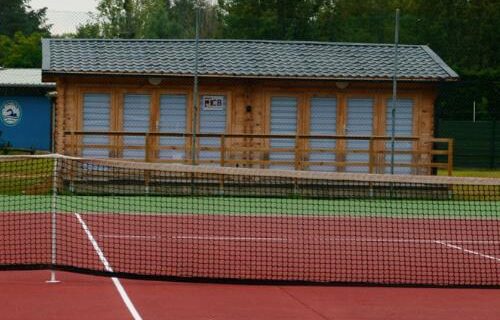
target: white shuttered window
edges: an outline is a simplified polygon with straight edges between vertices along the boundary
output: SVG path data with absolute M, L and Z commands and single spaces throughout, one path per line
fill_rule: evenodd
M 371 136 L 373 133 L 373 107 L 374 103 L 373 99 L 365 98 L 352 98 L 347 100 L 347 112 L 346 135 L 349 136 Z M 351 162 L 362 163 L 362 165 L 350 166 L 345 167 L 347 172 L 356 172 L 365 173 L 369 171 L 368 163 L 369 161 L 369 156 L 368 152 L 369 148 L 369 140 L 348 140 L 347 145 L 347 150 L 346 161 Z
M 271 117 L 270 134 L 286 134 L 295 135 L 297 131 L 297 99 L 294 97 L 272 97 L 271 102 Z M 294 169 L 295 153 L 294 151 L 271 151 L 269 157 L 271 161 L 277 161 L 285 163 L 271 163 L 270 168 L 277 169 Z M 295 149 L 295 138 L 288 139 L 276 138 L 272 138 L 270 142 L 271 149 L 275 148 L 282 149 Z
M 310 135 L 336 135 L 337 107 L 337 103 L 335 98 L 314 98 L 311 100 L 310 113 Z M 335 162 L 336 156 L 333 150 L 336 146 L 335 140 L 331 139 L 311 139 L 308 146 L 312 149 L 330 149 L 333 151 L 314 151 L 309 154 L 309 161 L 319 163 L 316 165 L 310 165 L 308 169 L 316 171 L 335 171 L 335 166 L 322 164 L 320 162 Z
M 186 119 L 187 99 L 186 95 L 161 95 L 160 100 L 160 111 L 159 126 L 158 130 L 161 132 L 176 133 L 186 133 Z M 186 156 L 185 153 L 185 138 L 179 137 L 160 137 L 160 146 L 167 147 L 171 147 L 176 149 L 159 150 L 159 159 L 180 160 L 184 160 Z
M 398 101 L 395 116 L 395 136 L 400 137 L 409 137 L 413 136 L 413 100 L 409 99 L 400 99 Z M 386 136 L 392 136 L 392 99 L 388 99 L 386 105 Z M 395 164 L 401 164 L 408 165 L 412 163 L 412 154 L 398 154 L 396 151 L 394 159 Z M 411 151 L 413 148 L 413 143 L 410 141 L 395 141 L 395 150 L 400 151 Z M 404 167 L 395 165 L 394 172 L 397 174 L 409 174 L 412 172 L 411 167 Z M 386 163 L 385 172 L 390 173 L 391 154 L 386 152 L 385 161 Z M 391 151 L 391 142 L 386 142 L 386 150 Z
M 110 131 L 110 106 L 111 98 L 110 94 L 89 93 L 83 95 L 83 131 L 99 131 L 106 132 Z M 83 138 L 83 142 L 84 146 L 82 152 L 82 157 L 95 158 L 105 158 L 109 157 L 109 137 L 104 135 L 98 136 L 89 136 L 85 135 Z
M 150 103 L 151 99 L 150 95 L 140 94 L 127 94 L 124 96 L 123 115 L 123 131 L 128 132 L 140 132 L 142 133 L 149 132 L 150 114 Z M 145 160 L 145 136 L 124 136 L 123 141 L 124 146 L 123 157 L 127 159 L 132 159 Z M 141 147 L 141 149 L 126 149 L 131 146 L 134 147 Z

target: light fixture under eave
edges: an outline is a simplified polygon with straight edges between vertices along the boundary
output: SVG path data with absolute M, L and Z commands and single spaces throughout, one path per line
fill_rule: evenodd
M 345 89 L 349 86 L 349 82 L 342 81 L 339 81 L 335 82 L 336 87 L 339 89 Z
M 148 78 L 149 85 L 150 84 L 156 86 L 161 84 L 162 80 L 163 79 L 159 78 L 151 77 L 152 78 Z

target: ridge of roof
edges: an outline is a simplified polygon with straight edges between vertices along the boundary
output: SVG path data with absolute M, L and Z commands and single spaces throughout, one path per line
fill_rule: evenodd
M 281 44 L 296 44 L 313 45 L 336 46 L 380 46 L 391 47 L 395 45 L 391 43 L 375 43 L 369 42 L 365 43 L 357 42 L 342 42 L 320 41 L 296 40 L 277 40 L 255 39 L 200 39 L 199 42 L 228 43 L 258 43 Z M 154 42 L 163 42 L 167 43 L 182 42 L 187 43 L 197 41 L 194 39 L 130 39 L 116 38 L 110 39 L 88 38 L 43 38 L 42 41 L 44 40 L 66 42 Z M 399 44 L 400 47 L 421 47 L 421 45 L 411 44 Z

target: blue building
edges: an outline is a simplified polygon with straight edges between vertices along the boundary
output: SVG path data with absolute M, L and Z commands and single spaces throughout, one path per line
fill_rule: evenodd
M 0 148 L 7 146 L 17 149 L 24 149 L 50 151 L 52 138 L 52 102 L 49 93 L 55 91 L 55 83 L 41 83 L 41 69 L 0 69 Z

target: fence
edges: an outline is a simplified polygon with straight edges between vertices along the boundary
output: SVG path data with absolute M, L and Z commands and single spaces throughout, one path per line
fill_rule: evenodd
M 193 135 L 189 133 L 139 132 L 72 132 L 65 132 L 66 138 L 65 154 L 80 155 L 84 148 L 107 149 L 111 158 L 122 158 L 125 150 L 143 150 L 143 158 L 134 160 L 178 163 L 265 168 L 283 166 L 297 170 L 305 170 L 348 171 L 374 173 L 388 173 L 390 168 L 390 137 L 380 136 L 298 135 L 242 134 L 196 134 L 196 147 L 192 148 Z M 453 165 L 453 141 L 445 138 L 396 137 L 395 162 L 396 173 L 429 174 L 435 169 L 445 169 L 451 176 Z M 170 159 L 162 159 L 157 156 L 163 150 L 175 150 L 184 154 L 182 158 Z M 110 137 L 108 144 L 85 144 L 82 137 Z M 158 144 L 160 138 L 184 138 L 185 144 L 170 145 Z M 139 137 L 142 142 L 137 145 L 123 145 L 124 137 Z M 289 141 L 286 145 L 272 146 L 271 140 Z M 199 154 L 204 152 L 211 154 L 213 159 L 202 159 Z M 349 142 L 365 142 L 354 148 L 348 147 Z M 312 157 L 319 154 L 330 155 L 328 161 L 323 157 Z M 439 162 L 433 161 L 436 156 L 441 157 Z M 202 143 L 204 139 L 211 142 L 209 145 Z M 432 147 L 440 145 L 442 149 L 438 150 Z M 323 141 L 322 146 L 318 146 L 318 141 Z
M 440 137 L 452 138 L 454 141 L 454 160 L 455 167 L 484 168 L 500 168 L 500 121 L 479 121 L 475 122 L 469 121 L 439 120 L 437 130 L 437 136 Z

